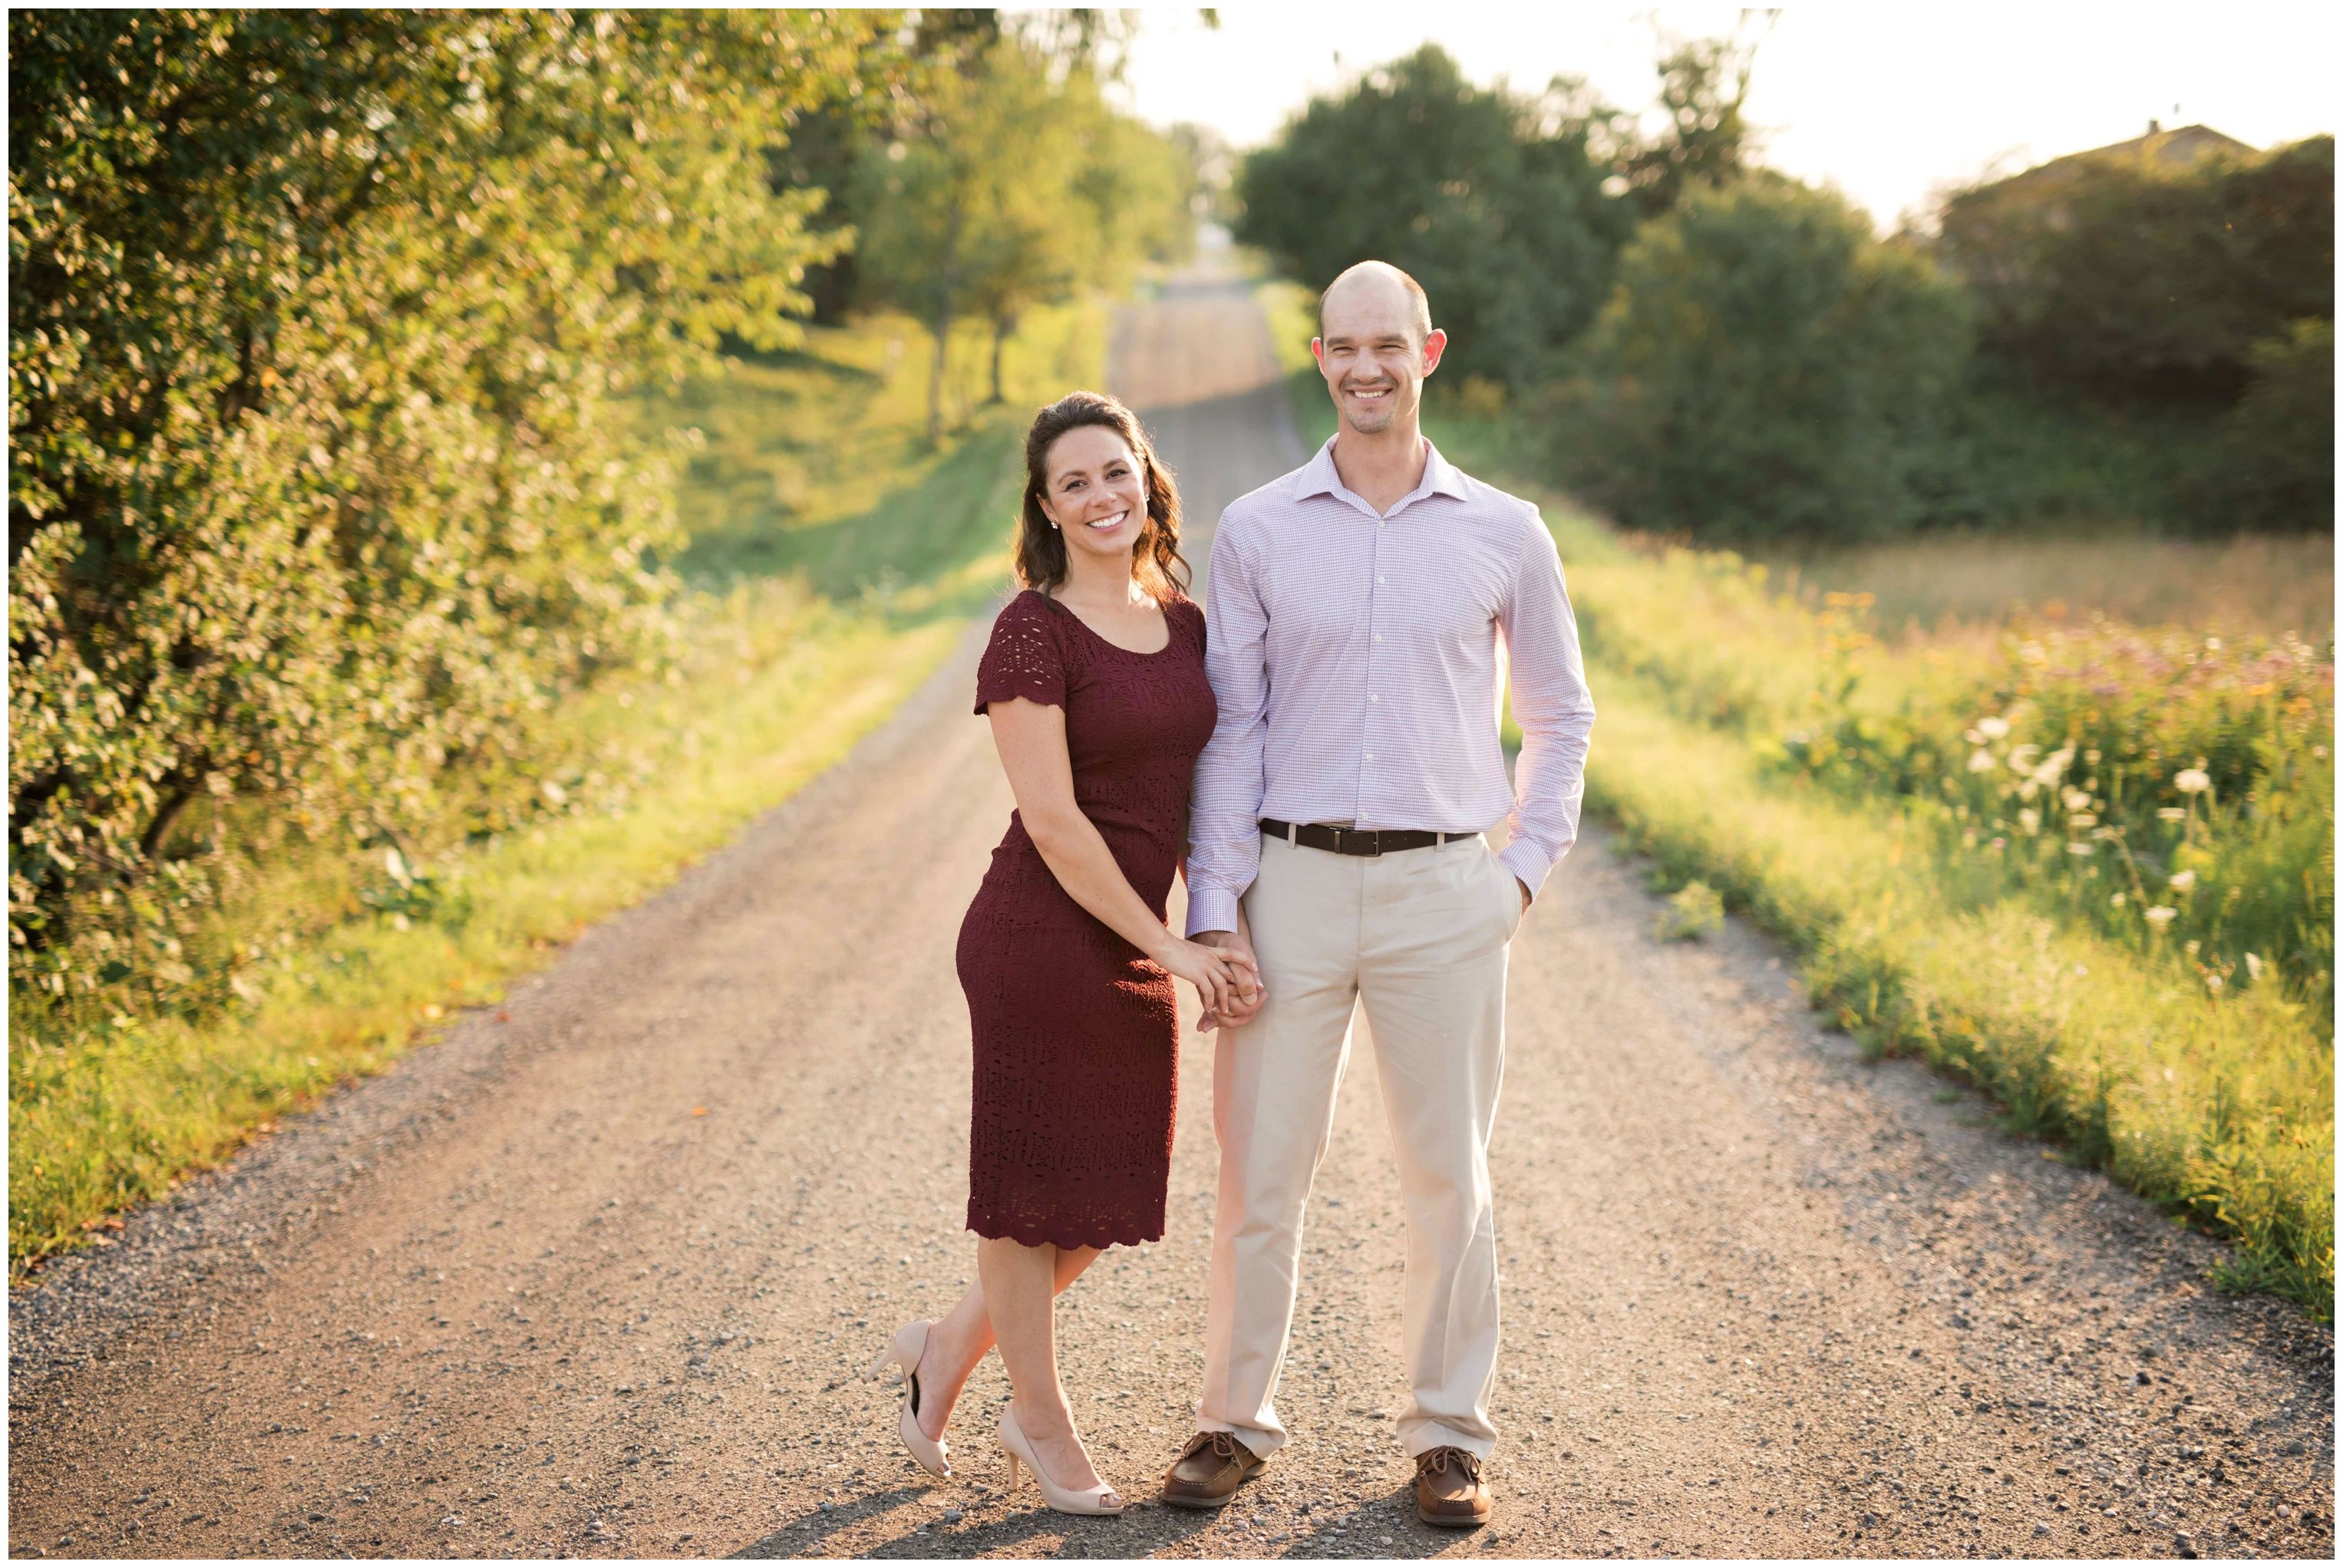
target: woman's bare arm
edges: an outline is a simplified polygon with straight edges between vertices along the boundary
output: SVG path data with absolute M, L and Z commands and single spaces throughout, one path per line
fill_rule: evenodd
M 1161 966 L 1196 985 L 1207 1008 L 1216 1011 L 1232 1008 L 1236 999 L 1232 964 L 1212 950 L 1173 935 L 1134 891 L 1106 843 L 1076 802 L 1062 709 L 1021 698 L 990 703 L 987 709 L 998 749 L 1027 832 L 1048 868 L 1074 901 Z

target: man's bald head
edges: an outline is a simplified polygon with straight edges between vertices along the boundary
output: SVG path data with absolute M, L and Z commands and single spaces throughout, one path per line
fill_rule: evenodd
M 1380 260 L 1366 260 L 1346 268 L 1322 291 L 1318 308 L 1319 337 L 1325 337 L 1330 307 L 1354 304 L 1382 307 L 1395 307 L 1412 326 L 1415 341 L 1420 347 L 1430 336 L 1432 322 L 1426 293 L 1418 281 L 1403 270 Z M 1337 315 L 1348 314 L 1338 307 Z M 1380 307 L 1375 314 L 1386 314 Z

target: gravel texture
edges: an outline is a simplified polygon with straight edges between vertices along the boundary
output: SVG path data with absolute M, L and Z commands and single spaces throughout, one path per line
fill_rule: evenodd
M 855 756 L 653 900 L 585 936 L 555 969 L 132 1221 L 116 1246 L 64 1261 L 11 1301 L 10 1550 L 13 1555 L 1745 1556 L 2332 1556 L 2333 1336 L 2281 1302 L 2218 1295 L 2205 1282 L 2216 1249 L 2106 1182 L 1993 1130 L 1988 1106 L 1907 1063 L 1868 1064 L 1804 1007 L 1782 950 L 1738 923 L 1702 944 L 1659 944 L 1640 868 L 1591 828 L 1515 940 L 1508 1077 L 1494 1153 L 1506 1322 L 1492 1528 L 1459 1535 L 1416 1524 L 1395 1443 L 1402 1219 L 1369 1051 L 1356 1050 L 1311 1219 L 1294 1343 L 1280 1402 L 1297 1441 L 1221 1515 L 1180 1513 L 1151 1500 L 1184 1433 L 1199 1371 L 1212 1173 L 1208 1041 L 1187 1042 L 1168 1240 L 1106 1256 L 1061 1304 L 1064 1373 L 1102 1472 L 1144 1501 L 1118 1521 L 1071 1521 L 1010 1494 L 989 1431 L 1007 1391 L 995 1360 L 972 1380 L 951 1430 L 960 1478 L 932 1483 L 896 1444 L 893 1392 L 858 1376 L 899 1322 L 940 1311 L 972 1274 L 961 1227 L 969 1069 L 951 938 L 1011 806 L 983 726 L 966 712 L 977 639 Z M 1224 502 L 1299 459 L 1260 320 L 1241 284 L 1199 274 L 1119 321 L 1117 384 L 1144 407 L 1187 491 L 1194 559 Z

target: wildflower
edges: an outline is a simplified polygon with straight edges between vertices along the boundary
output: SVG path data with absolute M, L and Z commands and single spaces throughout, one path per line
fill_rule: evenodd
M 2209 973 L 2204 977 L 2209 992 L 2217 993 L 2223 989 L 2224 980 L 2218 973 Z
M 2243 956 L 2251 980 L 2258 982 L 2261 977 L 2265 962 L 2256 954 L 2248 950 Z
M 2157 815 L 2161 821 L 2177 822 L 2182 820 L 2187 815 L 2185 809 L 2177 807 L 2157 808 Z
M 2087 791 L 2068 788 L 2062 791 L 2062 799 L 2070 812 L 2082 812 L 2087 810 L 2093 799 Z
M 1997 764 L 1990 752 L 1981 749 L 1973 753 L 1967 763 L 1967 770 L 1972 773 L 1982 773 L 1993 771 Z
M 2079 857 L 2088 857 L 2094 853 L 2093 846 L 2087 842 L 2069 841 L 2066 845 L 2066 849 L 2068 854 Z
M 2070 814 L 2070 826 L 2078 829 L 2095 827 L 2098 823 L 2096 814 L 2087 811 L 2077 811 Z
M 2217 652 L 2220 651 L 2223 646 L 2222 641 L 2217 636 L 2208 636 L 2206 640 L 2206 647 L 2208 651 Z
M 2029 774 L 2033 772 L 2040 749 L 2036 743 L 2022 743 L 2011 749 L 2008 760 L 2011 769 L 2021 774 Z
M 2175 873 L 2168 879 L 2168 887 L 2177 892 L 2186 893 L 2193 890 L 2196 880 L 2196 872 L 2185 869 Z
M 2184 793 L 2197 793 L 2208 790 L 2211 786 L 2209 776 L 2203 769 L 2192 768 L 2180 770 L 2175 777 L 2173 786 Z
M 2009 734 L 2011 727 L 2007 719 L 1996 716 L 1979 719 L 1976 729 L 1989 739 L 2002 739 Z
M 2127 895 L 2123 891 L 2119 890 L 2112 895 L 2110 900 L 2111 906 L 2119 909 L 2125 906 L 2127 900 Z
M 2095 767 L 2099 763 L 2102 758 L 2102 751 L 2097 748 L 2087 749 L 2084 754 L 2087 763 Z
M 2151 926 L 2160 930 L 2168 925 L 2177 917 L 2177 911 L 2174 907 L 2157 905 L 2150 908 L 2145 911 L 2145 918 Z
M 2038 831 L 2040 820 L 2039 813 L 2031 808 L 2024 808 L 2018 813 L 2018 822 L 2023 831 L 2030 837 Z

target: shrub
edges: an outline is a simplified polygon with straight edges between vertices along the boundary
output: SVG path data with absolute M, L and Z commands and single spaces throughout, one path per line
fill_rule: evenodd
M 290 836 L 392 845 L 454 763 L 480 783 L 489 820 L 535 794 L 527 739 L 561 700 L 607 669 L 661 654 L 669 580 L 657 558 L 676 538 L 660 452 L 633 438 L 619 394 L 693 366 L 725 335 L 769 347 L 791 339 L 799 272 L 844 241 L 816 227 L 820 192 L 769 193 L 762 153 L 799 110 L 879 81 L 892 57 L 873 21 L 849 14 L 40 11 L 11 14 L 10 979 L 54 1000 L 133 982 L 147 1001 L 195 1000 L 182 939 L 249 853 Z
M 1919 518 L 1944 459 L 1939 412 L 1967 350 L 1963 299 L 1921 256 L 1875 242 L 1864 216 L 1837 196 L 1773 176 L 1755 176 L 1717 191 L 1692 191 L 1678 212 L 1646 224 L 1622 256 L 1613 293 L 1549 402 L 1562 477 L 1632 528 L 1705 538 L 1815 541 L 1898 533 Z

